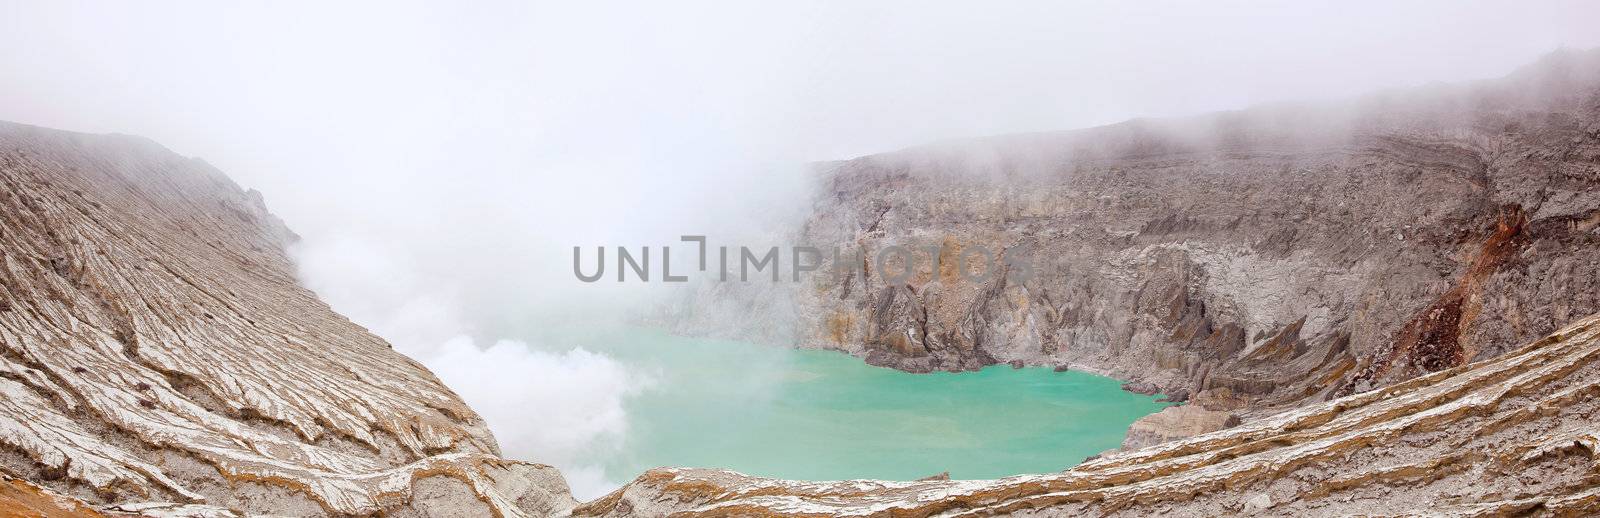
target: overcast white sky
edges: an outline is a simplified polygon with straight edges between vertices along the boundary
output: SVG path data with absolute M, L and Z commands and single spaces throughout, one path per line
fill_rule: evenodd
M 1134 117 L 1190 114 L 1278 100 L 1344 97 L 1384 88 L 1498 76 L 1559 47 L 1600 47 L 1600 4 L 1589 2 L 937 2 L 524 2 L 73 2 L 0 0 L 0 119 L 80 131 L 134 133 L 211 162 L 245 186 L 264 191 L 268 205 L 306 238 L 301 256 L 309 283 L 342 310 L 426 361 L 481 411 L 489 398 L 520 390 L 533 399 L 498 402 L 508 409 L 556 408 L 579 392 L 585 398 L 547 414 L 585 419 L 585 409 L 613 405 L 628 388 L 555 385 L 474 387 L 477 361 L 528 374 L 527 378 L 621 379 L 617 367 L 592 356 L 474 357 L 469 348 L 438 349 L 464 332 L 485 340 L 518 338 L 507 324 L 571 304 L 570 246 L 658 244 L 798 203 L 793 163 L 853 157 L 943 139 L 1106 124 Z M 573 466 L 562 450 L 585 438 L 539 436 L 545 429 L 508 429 L 510 417 L 486 412 L 509 452 Z
M 750 174 L 750 165 L 842 158 L 941 139 L 1103 124 L 1132 117 L 1196 113 L 1272 100 L 1345 96 L 1380 88 L 1499 75 L 1559 46 L 1600 46 L 1600 7 L 1591 2 L 931 2 L 657 2 L 630 4 L 581 2 L 421 3 L 27 2 L 0 0 L 0 119 L 85 131 L 135 133 L 212 162 L 245 185 L 262 189 L 273 207 L 306 235 L 372 218 L 371 202 L 427 212 L 427 202 L 471 200 L 480 205 L 544 204 L 554 213 L 587 215 L 561 224 L 612 228 L 627 202 L 701 191 L 707 183 Z M 371 225 L 412 224 L 387 211 Z
M 849 157 L 942 139 L 1104 124 L 1132 117 L 1188 114 L 1275 100 L 1348 96 L 1380 88 L 1497 76 L 1559 46 L 1600 46 L 1600 6 L 1591 2 L 930 2 L 500 2 L 364 2 L 0 2 L 0 119 L 74 130 L 139 134 L 217 165 L 244 185 L 264 191 L 270 206 L 310 240 L 346 233 L 408 239 L 449 230 L 459 234 L 441 243 L 489 254 L 483 238 L 499 236 L 496 247 L 521 243 L 600 244 L 624 228 L 670 237 L 712 209 L 697 199 L 765 186 L 762 173 L 788 163 Z

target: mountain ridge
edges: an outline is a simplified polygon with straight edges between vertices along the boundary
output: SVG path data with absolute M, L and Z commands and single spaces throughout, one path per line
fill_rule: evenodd
M 505 514 L 543 514 L 572 503 L 558 474 L 548 466 L 504 460 L 481 418 L 417 362 L 392 351 L 390 345 L 333 311 L 298 283 L 284 247 L 296 237 L 265 209 L 259 194 L 241 189 L 219 171 L 197 160 L 180 157 L 146 139 L 61 132 L 17 124 L 0 126 L 0 316 L 0 444 L 0 472 L 96 504 L 157 501 L 287 514 L 404 512 L 422 504 L 408 488 L 413 484 L 440 485 L 434 503 L 463 510 L 479 506 Z

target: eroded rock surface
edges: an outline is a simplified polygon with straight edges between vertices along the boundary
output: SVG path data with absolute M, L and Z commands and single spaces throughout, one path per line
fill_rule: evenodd
M 1145 416 L 1135 421 L 1128 430 L 1121 448 L 1128 449 L 1136 449 L 1176 439 L 1185 438 L 1229 428 L 1242 423 L 1232 412 L 1209 410 L 1197 405 L 1183 405 L 1166 408 L 1159 412 Z
M 46 518 L 100 518 L 105 516 L 76 499 L 57 494 L 22 480 L 6 478 L 0 481 L 0 514 L 9 517 Z
M 291 515 L 393 513 L 545 515 L 572 505 L 565 484 L 552 467 L 499 459 L 497 445 L 480 418 L 421 365 L 393 351 L 387 343 L 336 313 L 297 283 L 284 248 L 295 236 L 265 209 L 258 194 L 244 191 L 212 167 L 136 137 L 84 135 L 0 122 L 0 471 L 93 504 L 133 509 L 150 502 L 210 506 L 218 510 Z

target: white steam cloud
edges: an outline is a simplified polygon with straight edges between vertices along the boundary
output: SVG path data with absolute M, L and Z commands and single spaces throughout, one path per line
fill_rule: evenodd
M 601 467 L 590 462 L 619 447 L 628 425 L 623 398 L 645 386 L 649 379 L 629 372 L 623 365 L 604 355 L 577 348 L 560 351 L 541 350 L 523 341 L 502 338 L 485 347 L 477 342 L 447 279 L 426 279 L 407 264 L 406 252 L 351 237 L 297 245 L 292 251 L 300 270 L 301 281 L 319 294 L 337 310 L 389 340 L 397 350 L 422 362 L 486 420 L 506 455 L 513 458 L 536 460 L 560 467 L 578 499 L 594 498 L 614 489 L 618 482 L 605 479 Z

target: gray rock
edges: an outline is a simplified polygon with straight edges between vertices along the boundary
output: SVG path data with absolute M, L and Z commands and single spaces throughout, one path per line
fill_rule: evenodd
M 1269 494 L 1262 493 L 1258 493 L 1246 499 L 1245 501 L 1247 509 L 1259 511 L 1269 509 L 1275 504 Z
M 1145 382 L 1136 381 L 1132 382 L 1127 382 L 1122 384 L 1122 390 L 1144 395 L 1153 395 L 1160 392 L 1160 388 L 1151 383 Z

